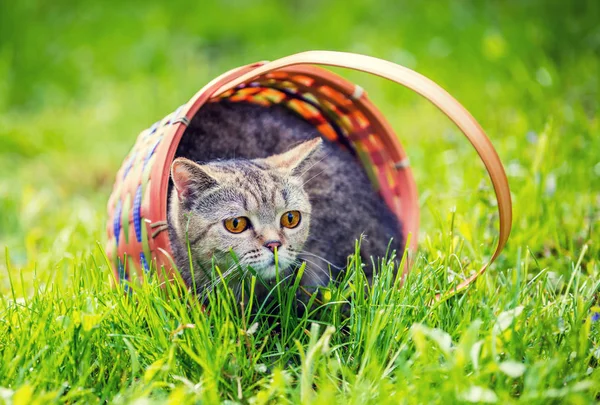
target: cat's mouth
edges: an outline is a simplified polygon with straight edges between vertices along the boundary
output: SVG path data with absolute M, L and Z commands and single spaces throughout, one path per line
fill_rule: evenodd
M 250 265 L 253 269 L 263 280 L 267 281 L 276 280 L 278 273 L 280 278 L 282 278 L 288 275 L 291 264 L 286 260 L 282 260 L 280 257 L 277 261 L 274 256 L 273 256 L 261 263 L 255 263 Z
M 278 272 L 280 277 L 284 277 L 287 273 L 287 269 L 282 267 L 281 265 L 276 265 L 274 260 L 267 264 L 259 267 L 259 268 L 254 267 L 255 270 L 264 280 L 269 281 L 276 279 Z

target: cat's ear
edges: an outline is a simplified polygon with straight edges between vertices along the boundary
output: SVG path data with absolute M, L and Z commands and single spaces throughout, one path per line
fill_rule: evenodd
M 314 159 L 318 156 L 322 146 L 322 139 L 318 137 L 302 143 L 286 152 L 266 158 L 265 160 L 270 166 L 288 173 L 293 176 L 303 175 L 310 167 L 314 163 Z
M 200 165 L 186 158 L 176 158 L 171 165 L 171 176 L 174 185 L 180 198 L 184 198 L 188 196 L 193 192 L 201 192 L 215 186 L 219 183 L 214 176 L 213 172 L 207 165 Z

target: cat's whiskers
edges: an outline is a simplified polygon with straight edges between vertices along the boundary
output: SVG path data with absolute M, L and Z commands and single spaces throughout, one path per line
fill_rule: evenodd
M 320 175 L 325 172 L 325 169 L 322 170 L 313 176 L 308 179 L 309 180 L 304 181 L 301 187 L 303 187 L 312 180 L 319 176 Z
M 227 277 L 233 272 L 236 270 L 237 263 L 232 264 L 227 270 L 219 275 L 208 285 L 203 286 L 202 289 L 208 293 L 211 293 L 221 282 L 226 281 L 227 281 Z
M 305 275 L 309 276 L 311 279 L 316 280 L 321 280 L 321 275 L 311 266 L 306 266 L 305 269 Z M 303 261 L 308 263 L 308 261 L 305 260 Z M 298 265 L 299 266 L 301 265 L 301 261 Z M 321 271 L 323 271 L 322 268 Z
M 319 270 L 329 279 L 331 278 L 330 273 L 325 270 L 315 262 L 305 258 L 304 258 L 300 260 L 302 260 L 312 265 L 310 266 L 306 266 L 305 270 L 309 273 L 313 272 L 312 273 L 316 278 L 320 278 L 316 271 L 315 272 L 315 268 Z
M 323 257 L 308 251 L 300 250 L 302 251 L 298 251 L 298 256 L 304 255 L 308 255 L 319 259 L 325 262 L 331 266 L 332 267 L 338 270 L 342 270 L 345 268 L 336 265 L 324 258 Z
M 324 156 L 320 159 L 311 164 L 311 165 L 300 174 L 300 177 L 304 177 L 305 174 L 311 169 L 315 166 L 323 161 L 330 156 L 328 155 L 330 154 L 324 154 Z
M 242 286 L 249 272 L 249 270 L 247 267 L 243 272 L 241 276 L 238 281 L 238 283 L 236 287 L 237 292 L 234 291 L 234 294 L 237 300 L 241 299 L 241 296 Z

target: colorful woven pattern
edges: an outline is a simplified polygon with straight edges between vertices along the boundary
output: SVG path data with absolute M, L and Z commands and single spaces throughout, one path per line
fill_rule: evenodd
M 413 213 L 416 206 L 416 194 L 411 174 L 395 135 L 376 108 L 369 102 L 362 89 L 323 69 L 302 65 L 269 73 L 242 84 L 215 97 L 210 97 L 210 89 L 200 92 L 187 104 L 141 133 L 118 173 L 113 191 L 108 204 L 109 219 L 107 228 L 108 240 L 106 251 L 113 264 L 117 280 L 132 280 L 150 269 L 150 265 L 163 266 L 168 272 L 173 268 L 166 226 L 168 177 L 170 165 L 178 143 L 192 117 L 205 102 L 218 102 L 224 99 L 234 102 L 244 101 L 263 105 L 284 104 L 316 127 L 324 137 L 354 152 L 363 164 L 374 186 L 394 213 L 404 220 L 404 232 L 417 232 L 418 217 L 408 221 L 401 216 L 409 204 Z M 401 155 L 394 160 L 389 153 L 390 141 Z M 224 83 L 230 74 L 234 76 L 240 72 L 231 71 L 221 77 Z M 252 65 L 240 69 L 252 69 Z

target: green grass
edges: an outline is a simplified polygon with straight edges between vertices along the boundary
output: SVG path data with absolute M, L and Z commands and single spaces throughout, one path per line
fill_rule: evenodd
M 473 2 L 317 1 L 150 2 L 56 2 L 51 5 L 33 0 L 0 5 L 0 121 L 0 403 L 133 402 L 347 403 L 552 402 L 592 403 L 600 393 L 600 322 L 592 319 L 599 310 L 600 128 L 598 117 L 600 78 L 600 8 L 596 1 Z M 467 141 L 426 101 L 385 81 L 345 71 L 343 75 L 362 85 L 392 123 L 409 154 L 419 189 L 423 220 L 413 272 L 402 289 L 394 287 L 387 264 L 365 297 L 361 272 L 351 272 L 339 287 L 331 288 L 327 304 L 299 318 L 290 313 L 289 291 L 280 291 L 281 312 L 273 314 L 239 307 L 223 289 L 203 312 L 186 291 L 159 288 L 155 278 L 133 288 L 131 295 L 111 286 L 111 274 L 101 249 L 105 239 L 105 206 L 116 171 L 139 131 L 179 106 L 208 80 L 230 67 L 309 49 L 332 49 L 366 53 L 406 65 L 435 80 L 465 105 L 485 128 L 505 164 L 513 193 L 514 227 L 508 246 L 496 264 L 467 292 L 437 305 L 429 305 L 436 293 L 449 291 L 461 278 L 478 268 L 491 252 L 497 232 L 493 194 L 483 168 Z

